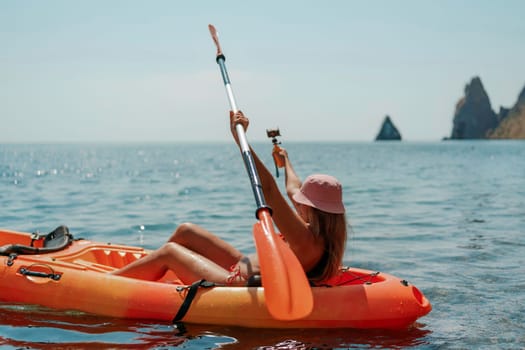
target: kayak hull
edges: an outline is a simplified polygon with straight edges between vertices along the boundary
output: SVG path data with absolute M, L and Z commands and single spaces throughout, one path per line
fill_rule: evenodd
M 122 318 L 145 319 L 172 322 L 188 293 L 188 288 L 171 271 L 158 281 L 147 281 L 112 275 L 108 273 L 146 255 L 149 251 L 136 247 L 94 242 L 87 240 L 76 240 L 60 251 L 38 254 L 21 254 L 0 256 L 0 302 L 34 304 L 61 310 L 76 310 L 97 315 Z M 200 287 L 182 321 L 189 323 L 227 325 L 260 328 L 374 328 L 395 329 L 406 328 L 431 311 L 430 302 L 416 287 L 392 275 L 349 267 L 340 277 L 345 285 L 329 287 L 312 287 L 314 305 L 312 313 L 303 319 L 288 321 L 275 320 L 266 309 L 263 287 L 215 286 L 208 288 Z M 31 234 L 0 229 L 0 246 L 12 244 L 30 245 Z

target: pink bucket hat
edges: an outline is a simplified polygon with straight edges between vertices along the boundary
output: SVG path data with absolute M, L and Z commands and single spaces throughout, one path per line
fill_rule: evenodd
M 337 214 L 341 214 L 345 213 L 345 208 L 342 199 L 342 187 L 338 180 L 333 176 L 321 174 L 315 174 L 307 177 L 301 186 L 300 191 L 294 194 L 292 198 L 298 203 L 299 203 L 313 207 L 325 212 Z

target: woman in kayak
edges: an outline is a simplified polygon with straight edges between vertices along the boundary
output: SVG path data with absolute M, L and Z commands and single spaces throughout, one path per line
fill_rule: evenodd
M 262 185 L 265 200 L 273 212 L 272 218 L 284 239 L 298 258 L 310 281 L 318 283 L 336 275 L 342 263 L 346 243 L 347 227 L 341 184 L 332 176 L 320 174 L 311 175 L 301 182 L 291 164 L 286 150 L 281 149 L 280 153 L 285 165 L 285 182 L 287 194 L 296 209 L 292 209 L 280 191 L 276 182 L 272 175 L 253 150 L 251 150 Z M 128 277 L 149 280 L 158 280 L 169 270 L 173 270 L 183 283 L 189 284 L 201 278 L 211 282 L 233 285 L 245 285 L 249 277 L 260 272 L 257 254 L 246 256 L 231 245 L 200 226 L 190 223 L 183 223 L 177 228 L 168 241 L 160 248 L 140 259 L 112 273 Z M 236 113 L 230 112 L 230 126 L 235 142 L 239 145 L 235 125 L 241 123 L 246 131 L 250 122 L 240 111 Z

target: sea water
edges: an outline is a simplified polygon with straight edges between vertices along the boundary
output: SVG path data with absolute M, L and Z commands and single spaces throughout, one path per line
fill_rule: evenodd
M 92 348 L 275 349 L 414 348 L 418 349 L 525 348 L 525 141 L 450 141 L 427 143 L 402 142 L 354 143 L 290 143 L 285 145 L 297 172 L 303 178 L 312 173 L 328 173 L 337 177 L 344 186 L 344 199 L 351 228 L 344 264 L 393 274 L 415 284 L 433 304 L 433 311 L 409 329 L 401 331 L 335 329 L 321 330 L 255 330 L 224 326 L 188 325 L 183 329 L 164 323 L 105 318 L 74 312 L 60 312 L 35 306 L 0 304 L 0 344 L 5 348 Z M 167 144 L 0 144 L 0 227 L 27 232 L 47 232 L 62 224 L 67 225 L 75 237 L 153 248 L 160 246 L 180 223 L 190 221 L 203 226 L 247 253 L 255 252 L 251 229 L 255 219 L 253 194 L 238 149 L 231 143 Z M 255 143 L 253 147 L 274 172 L 270 143 Z M 278 180 L 282 187 L 282 173 Z

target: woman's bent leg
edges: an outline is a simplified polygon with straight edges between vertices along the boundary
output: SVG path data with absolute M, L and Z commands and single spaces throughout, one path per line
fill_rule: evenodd
M 183 283 L 188 284 L 200 279 L 205 279 L 212 282 L 219 283 L 227 283 L 230 276 L 230 272 L 209 259 L 183 246 L 173 242 L 168 242 L 155 251 L 113 273 L 117 275 L 147 280 L 158 280 L 169 270 L 173 270 Z
M 237 263 L 243 256 L 242 253 L 231 245 L 210 232 L 199 226 L 191 223 L 183 223 L 177 228 L 168 241 L 177 243 L 213 261 L 225 269 L 229 269 L 232 265 Z

